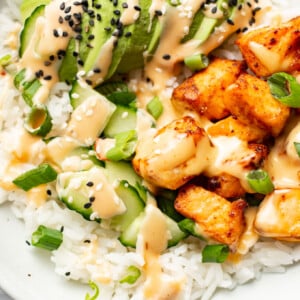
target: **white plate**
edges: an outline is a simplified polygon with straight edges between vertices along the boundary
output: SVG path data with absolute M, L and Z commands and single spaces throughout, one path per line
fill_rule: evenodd
M 0 206 L 0 286 L 15 300 L 84 300 L 87 292 L 91 292 L 88 287 L 77 283 L 67 281 L 54 273 L 54 265 L 50 262 L 49 252 L 30 247 L 26 244 L 24 231 L 24 227 L 21 221 L 16 219 L 7 204 Z M 263 274 L 261 279 L 239 287 L 232 291 L 219 291 L 212 300 L 266 300 L 299 299 L 300 269 L 300 264 L 289 268 L 285 274 Z M 0 0 L 0 10 L 5 4 L 5 0 Z M 298 0 L 294 0 L 295 7 L 299 7 Z M 0 294 L 0 300 L 4 298 Z

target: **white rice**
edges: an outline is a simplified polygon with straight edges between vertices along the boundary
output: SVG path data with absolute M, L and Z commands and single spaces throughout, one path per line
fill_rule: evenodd
M 37 207 L 27 202 L 25 192 L 20 191 L 8 192 L 0 189 L 0 203 L 11 202 L 11 208 L 16 216 L 24 220 L 26 231 L 26 239 L 30 240 L 31 233 L 41 224 L 60 230 L 63 226 L 64 238 L 63 243 L 59 249 L 53 252 L 51 259 L 55 266 L 55 272 L 66 278 L 87 282 L 91 280 L 98 281 L 101 292 L 100 299 L 143 299 L 142 283 L 146 279 L 142 277 L 133 285 L 120 284 L 119 281 L 124 275 L 128 266 L 134 265 L 142 269 L 145 260 L 139 253 L 128 251 L 117 239 L 118 233 L 101 227 L 98 223 L 86 221 L 78 214 L 64 207 L 55 201 L 55 189 L 50 184 L 49 188 L 53 191 L 53 200 L 47 201 L 44 205 Z M 200 241 L 190 237 L 187 241 L 183 242 L 167 251 L 159 258 L 166 276 L 177 277 L 186 283 L 179 299 L 186 300 L 200 299 L 205 300 L 210 299 L 218 288 L 232 289 L 253 279 L 257 279 L 265 272 L 284 272 L 286 267 L 300 260 L 300 246 L 267 240 L 260 240 L 244 258 L 237 263 L 211 264 L 201 264 L 201 250 L 203 246 Z M 17 90 L 11 88 L 11 84 L 6 77 L 0 80 L 0 152 L 0 174 L 3 174 L 9 157 L 9 150 L 16 147 L 17 138 L 12 139 L 23 125 L 22 118 L 26 107 Z M 69 102 L 68 92 L 69 88 L 64 84 L 57 84 L 51 95 L 48 107 L 53 118 L 53 135 L 63 132 L 72 109 Z M 13 21 L 18 19 L 18 5 L 14 2 L 7 0 L 10 14 L 6 11 L 0 15 L 1 41 L 5 41 L 10 31 L 19 26 Z M 286 19 L 295 16 L 296 11 L 287 7 L 300 5 L 297 0 L 285 1 L 275 0 Z M 0 54 L 10 53 L 15 57 L 18 53 L 6 47 L 4 42 L 1 46 Z M 176 85 L 176 79 L 170 81 L 170 86 Z M 222 52 L 231 59 L 231 52 Z M 32 167 L 29 163 L 24 169 Z M 172 92 L 170 87 L 165 93 Z

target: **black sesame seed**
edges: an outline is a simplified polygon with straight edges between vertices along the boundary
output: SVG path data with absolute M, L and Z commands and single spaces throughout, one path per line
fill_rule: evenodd
M 90 17 L 95 15 L 95 14 L 94 10 L 88 10 L 88 12 L 87 12 Z
M 124 9 L 128 8 L 128 4 L 125 2 L 123 3 L 122 4 L 122 8 L 124 8 Z
M 247 2 L 248 7 L 252 7 L 252 4 L 249 2 Z
M 114 10 L 113 13 L 118 16 L 120 16 L 121 13 L 120 10 Z
M 71 272 L 67 272 L 66 271 L 65 276 L 70 276 L 71 274 Z
M 234 20 L 228 19 L 226 20 L 228 24 L 233 26 L 234 25 L 236 24 L 232 21 Z
M 81 41 L 83 38 L 84 37 L 80 34 L 79 34 L 75 36 L 75 39 Z
M 63 18 L 67 21 L 70 21 L 72 17 L 71 15 L 67 15 Z
M 237 6 L 238 2 L 237 0 L 229 0 L 228 3 L 229 7 Z
M 43 79 L 48 81 L 52 79 L 52 76 L 50 75 L 46 75 L 48 76 L 43 77 Z
M 110 23 L 113 27 L 116 23 L 116 21 L 113 17 L 110 21 Z
M 88 36 L 88 40 L 93 40 L 95 37 L 96 36 L 92 34 Z
M 51 64 L 51 62 L 49 61 L 45 61 L 44 64 L 46 66 L 50 66 Z
M 87 43 L 86 45 L 87 47 L 92 49 L 93 47 L 91 44 Z
M 49 58 L 50 61 L 54 61 L 55 57 L 54 55 L 50 55 Z
M 79 25 L 77 25 L 73 28 L 74 32 L 79 33 L 83 32 L 82 31 L 82 27 Z
M 82 18 L 82 14 L 80 13 L 74 13 L 73 15 L 76 20 L 81 21 Z
M 90 187 L 94 186 L 94 183 L 92 181 L 88 181 L 86 184 L 86 186 Z
M 113 44 L 115 48 L 116 47 L 118 46 L 118 40 L 115 40 Z
M 242 30 L 243 33 L 249 30 L 248 29 L 247 27 L 246 27 L 245 26 Z
M 249 21 L 249 25 L 252 26 L 254 24 L 255 24 L 256 21 L 254 17 L 252 17 Z
M 46 192 L 47 194 L 47 195 L 51 196 L 52 195 L 52 191 L 49 189 L 48 188 Z
M 83 61 L 79 59 L 78 62 L 77 60 L 78 65 L 83 66 L 84 64 L 84 62 Z
M 89 200 L 92 204 L 94 202 L 96 198 L 93 196 L 89 198 Z
M 90 19 L 89 21 L 89 25 L 93 27 L 95 23 L 93 19 Z
M 139 6 L 135 5 L 134 8 L 135 10 L 140 11 L 141 11 L 141 8 Z
M 132 33 L 130 32 L 126 32 L 125 37 L 131 37 L 132 35 Z
M 163 14 L 161 10 L 155 10 L 155 15 L 158 16 L 162 16 Z
M 114 0 L 112 1 L 114 6 L 118 6 L 118 0 Z
M 78 52 L 74 51 L 73 51 L 72 55 L 75 57 L 76 57 L 80 54 Z
M 68 32 L 64 31 L 62 34 L 63 37 L 68 37 Z
M 171 57 L 171 55 L 167 54 L 165 54 L 161 57 L 165 60 L 169 60 Z
M 238 10 L 242 10 L 243 5 L 241 3 L 238 7 Z
M 60 5 L 60 9 L 63 10 L 65 9 L 65 2 L 62 2 Z
M 105 27 L 104 30 L 108 32 L 110 32 L 112 28 L 110 27 Z
M 75 1 L 74 3 L 73 1 L 73 5 L 78 6 L 83 4 L 79 1 Z
M 96 14 L 96 17 L 97 21 L 101 21 L 102 19 L 101 15 L 100 14 Z
M 92 205 L 92 203 L 88 202 L 89 203 L 85 203 L 84 206 L 85 209 L 89 209 Z
M 88 239 L 84 240 L 84 243 L 90 243 L 92 242 Z
M 91 80 L 87 79 L 85 81 L 88 85 L 92 85 L 93 83 Z
M 94 68 L 93 71 L 95 73 L 101 73 L 101 69 L 99 68 Z
M 97 9 L 101 9 L 102 5 L 100 4 L 95 4 L 95 8 Z
M 68 7 L 63 11 L 67 14 L 70 13 L 70 12 L 72 8 L 70 5 L 69 7 Z
M 59 16 L 58 22 L 61 24 L 64 22 L 64 18 L 61 16 Z
M 62 50 L 58 50 L 57 54 L 63 56 L 67 55 L 66 54 L 66 51 L 61 49 Z
M 241 29 L 239 28 L 240 29 L 236 30 L 236 34 L 237 34 L 241 33 Z
M 24 241 L 26 242 L 26 244 L 30 246 L 31 244 L 28 240 Z
M 65 231 L 64 230 L 64 226 L 61 226 L 60 231 L 61 232 Z
M 71 19 L 68 23 L 71 28 L 74 26 L 74 21 Z
M 252 15 L 255 16 L 257 12 L 261 10 L 261 7 L 256 7 L 254 10 L 253 8 Z
M 57 29 L 55 29 L 53 30 L 53 34 L 55 37 L 59 37 L 59 34 Z
M 257 3 L 259 3 L 259 0 L 253 0 Z
M 214 14 L 217 12 L 217 7 L 216 6 L 211 9 L 211 13 Z

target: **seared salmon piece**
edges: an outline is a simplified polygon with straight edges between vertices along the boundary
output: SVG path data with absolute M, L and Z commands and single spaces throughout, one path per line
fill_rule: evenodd
M 137 173 L 150 183 L 156 186 L 162 187 L 174 190 L 180 187 L 194 177 L 198 175 L 207 167 L 212 146 L 204 129 L 199 127 L 197 123 L 193 118 L 187 116 L 183 118 L 176 120 L 161 128 L 152 136 L 148 136 L 141 139 L 138 144 L 136 150 L 136 155 L 132 162 Z
M 245 191 L 241 184 L 239 179 L 227 173 L 222 173 L 219 175 L 215 176 L 207 178 L 206 178 L 204 187 L 208 190 L 213 192 L 224 198 L 239 198 L 245 195 Z
M 236 137 L 242 140 L 249 142 L 261 142 L 268 133 L 264 130 L 254 126 L 251 124 L 244 123 L 240 121 L 236 118 L 232 116 L 230 116 L 213 124 L 207 129 L 207 133 L 212 137 L 223 136 L 232 137 Z
M 184 216 L 193 220 L 198 224 L 205 236 L 219 243 L 227 244 L 234 252 L 239 242 L 239 239 L 245 228 L 244 210 L 247 206 L 247 203 L 241 199 L 231 202 L 220 196 L 199 186 L 189 184 L 180 189 L 179 193 L 175 201 L 175 209 Z
M 276 190 L 272 193 L 266 196 L 262 203 L 260 204 L 254 223 L 256 231 L 262 236 L 277 238 L 277 239 L 289 241 L 300 241 L 300 189 L 284 189 L 280 190 Z
M 275 137 L 279 135 L 283 128 L 290 114 L 290 108 L 281 103 L 271 95 L 267 82 L 249 74 L 246 73 L 239 76 L 239 77 L 226 91 L 224 99 L 225 104 L 232 114 L 235 117 L 242 122 L 248 124 L 252 124 L 254 126 L 266 131 Z
M 268 76 L 274 73 L 281 71 L 292 73 L 296 71 L 300 71 L 300 17 L 297 17 L 277 27 L 266 27 L 250 31 L 242 35 L 236 42 L 242 53 L 250 69 L 258 76 Z
M 235 82 L 238 77 L 245 69 L 245 64 L 241 61 L 230 60 L 218 58 L 214 58 L 206 69 L 195 74 L 186 80 L 176 88 L 174 89 L 171 101 L 177 110 L 181 111 L 186 110 L 190 110 L 194 111 L 210 120 L 219 120 L 229 115 L 230 113 L 227 109 L 223 100 L 225 91 L 228 86 Z

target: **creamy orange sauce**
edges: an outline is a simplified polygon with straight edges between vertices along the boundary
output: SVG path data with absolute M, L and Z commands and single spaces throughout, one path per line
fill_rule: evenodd
M 175 300 L 181 291 L 182 283 L 177 280 L 167 277 L 163 273 L 162 267 L 159 262 L 159 255 L 166 249 L 168 237 L 166 219 L 160 210 L 151 204 L 149 204 L 146 209 L 146 216 L 141 228 L 140 235 L 142 242 L 142 251 L 145 262 L 144 269 L 146 276 L 146 281 L 144 285 L 144 294 L 146 299 L 153 300 Z

